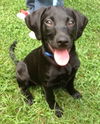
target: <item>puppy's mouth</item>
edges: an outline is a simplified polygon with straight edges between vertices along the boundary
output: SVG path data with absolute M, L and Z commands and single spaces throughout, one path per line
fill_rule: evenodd
M 61 49 L 55 48 L 54 48 L 49 44 L 48 43 L 49 48 L 53 54 L 55 62 L 60 66 L 64 66 L 68 64 L 70 58 L 69 54 L 70 50 L 65 48 L 59 48 Z

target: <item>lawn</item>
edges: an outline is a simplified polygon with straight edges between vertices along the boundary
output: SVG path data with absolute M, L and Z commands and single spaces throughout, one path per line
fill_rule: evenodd
M 20 92 L 15 77 L 15 67 L 12 61 L 9 56 L 9 47 L 11 43 L 15 40 L 19 40 L 16 50 L 16 55 L 18 59 L 22 59 L 33 49 L 39 46 L 40 42 L 36 40 L 32 40 L 28 35 L 29 31 L 24 22 L 18 19 L 16 16 L 20 9 L 26 9 L 25 2 L 24 0 L 0 0 L 0 124 L 100 124 L 100 0 L 65 0 L 65 6 L 71 7 L 79 11 L 88 17 L 89 22 L 84 32 L 82 37 L 76 41 L 77 50 L 81 62 L 81 66 L 77 74 L 75 82 L 75 87 L 83 94 L 83 98 L 79 100 L 75 100 L 61 89 L 56 91 L 56 98 L 60 105 L 64 109 L 64 113 L 63 117 L 59 119 L 55 116 L 53 111 L 49 109 L 48 104 L 46 103 L 44 95 L 40 87 L 37 87 L 33 92 L 33 89 L 30 89 L 32 93 L 35 97 L 35 103 L 31 106 L 27 105 L 23 100 L 23 96 Z

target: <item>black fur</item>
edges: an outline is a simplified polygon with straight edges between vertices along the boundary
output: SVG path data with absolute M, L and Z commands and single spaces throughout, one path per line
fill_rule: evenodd
M 38 10 L 27 16 L 25 20 L 28 27 L 30 29 L 35 32 L 37 39 L 41 40 L 42 42 L 42 46 L 34 50 L 26 56 L 24 60 L 18 62 L 15 57 L 13 53 L 14 49 L 16 43 L 15 43 L 11 46 L 10 51 L 12 59 L 15 61 L 16 65 L 16 76 L 19 86 L 21 89 L 23 93 L 27 98 L 27 102 L 31 105 L 33 101 L 33 97 L 29 90 L 29 88 L 31 84 L 38 85 L 42 85 L 44 89 L 45 93 L 46 99 L 51 109 L 55 109 L 55 113 L 58 117 L 62 117 L 63 111 L 55 100 L 55 97 L 53 91 L 55 87 L 61 87 L 65 89 L 69 94 L 75 98 L 80 98 L 81 94 L 74 88 L 74 81 L 76 73 L 80 65 L 80 62 L 77 55 L 75 47 L 75 43 L 74 41 L 79 38 L 82 34 L 85 27 L 88 21 L 86 17 L 73 9 L 61 7 L 50 7 L 48 8 L 42 8 Z M 50 46 L 55 49 L 68 49 L 69 51 L 70 59 L 67 65 L 65 66 L 60 66 L 56 64 L 53 57 L 51 57 L 44 55 L 45 51 L 49 52 L 53 55 L 51 48 L 50 50 Z

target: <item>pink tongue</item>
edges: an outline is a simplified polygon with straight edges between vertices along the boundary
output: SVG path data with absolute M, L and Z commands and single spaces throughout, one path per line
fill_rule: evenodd
M 59 50 L 55 49 L 54 52 L 54 58 L 57 64 L 61 66 L 63 66 L 67 64 L 69 60 L 69 54 L 67 50 Z

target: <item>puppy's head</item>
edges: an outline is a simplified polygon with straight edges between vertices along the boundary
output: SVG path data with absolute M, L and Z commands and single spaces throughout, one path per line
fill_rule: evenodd
M 30 29 L 35 32 L 35 34 L 38 40 L 42 40 L 43 45 L 44 45 L 47 50 L 52 52 L 54 55 L 54 56 L 58 57 L 59 56 L 60 58 L 60 53 L 63 56 L 69 57 L 69 52 L 71 49 L 75 40 L 76 40 L 81 36 L 86 25 L 88 21 L 86 17 L 77 11 L 69 8 L 59 7 L 51 7 L 47 8 L 42 8 L 38 10 L 27 16 L 25 20 L 28 27 Z

